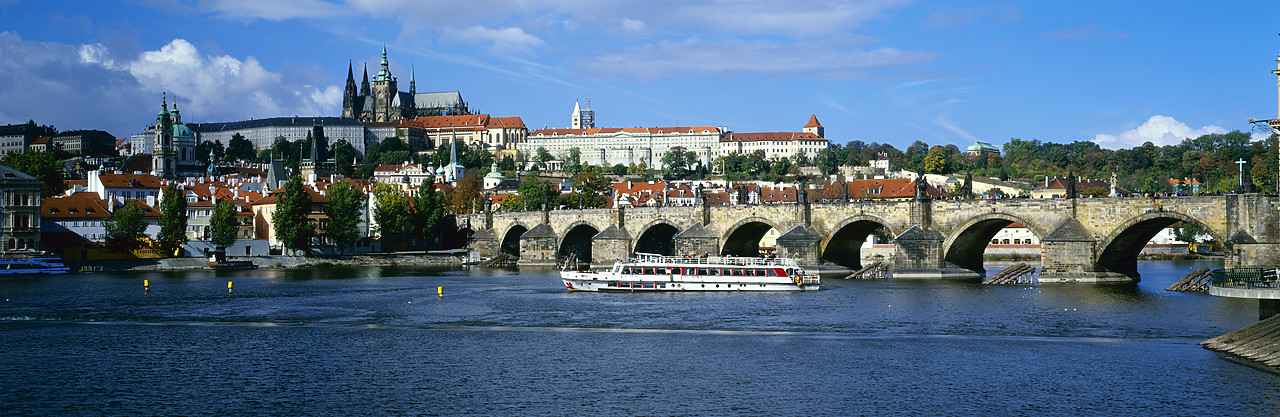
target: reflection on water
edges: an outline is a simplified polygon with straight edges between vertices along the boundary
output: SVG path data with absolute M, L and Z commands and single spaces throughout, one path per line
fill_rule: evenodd
M 1131 285 L 984 286 L 973 282 L 825 280 L 822 291 L 799 293 L 566 293 L 552 271 L 324 267 L 307 269 L 80 274 L 54 278 L 0 277 L 0 349 L 11 354 L 0 356 L 0 404 L 14 414 L 282 414 L 583 415 L 859 415 L 872 414 L 1101 415 L 1276 414 L 1280 379 L 1194 345 L 1256 319 L 1256 302 L 1162 291 L 1187 272 L 1210 264 L 1202 262 L 1140 262 L 1144 281 Z M 142 293 L 143 279 L 151 282 L 151 294 Z M 235 292 L 228 296 L 225 282 L 235 281 Z

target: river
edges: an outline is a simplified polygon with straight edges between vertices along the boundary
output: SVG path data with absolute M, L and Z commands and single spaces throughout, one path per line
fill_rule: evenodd
M 1195 343 L 1257 321 L 1257 302 L 1162 290 L 1189 271 L 1221 262 L 1141 261 L 1142 281 L 1136 285 L 985 286 L 967 282 L 909 281 L 847 281 L 828 277 L 820 291 L 797 293 L 672 293 L 638 294 L 567 293 L 551 271 L 480 271 L 455 268 L 345 268 L 73 274 L 62 277 L 0 277 L 0 414 L 11 415 L 868 415 L 1280 415 L 1280 376 L 1198 347 Z

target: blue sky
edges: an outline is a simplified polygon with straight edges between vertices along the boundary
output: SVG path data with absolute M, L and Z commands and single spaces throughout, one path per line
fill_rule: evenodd
M 1280 50 L 1280 27 L 1269 25 L 1280 12 L 1280 1 L 1200 2 L 1045 1 L 996 3 L 961 1 L 933 2 L 897 0 L 839 1 L 663 0 L 640 1 L 434 0 L 186 0 L 64 1 L 0 0 L 0 123 L 35 121 L 62 129 L 102 129 L 119 136 L 140 132 L 153 120 L 163 91 L 176 96 L 186 122 L 201 122 L 297 115 L 339 115 L 348 60 L 355 61 L 357 79 L 365 62 L 375 73 L 384 42 L 402 90 L 407 90 L 410 64 L 415 67 L 418 91 L 459 90 L 475 110 L 501 116 L 520 116 L 531 129 L 568 126 L 575 99 L 590 98 L 599 127 L 722 126 L 739 132 L 796 131 L 816 113 L 832 142 L 882 142 L 904 149 L 914 140 L 965 147 L 978 139 L 999 145 L 1012 138 L 1062 142 L 1093 139 L 1108 148 L 1128 148 L 1149 140 L 1161 146 L 1208 132 L 1251 129 L 1245 120 L 1277 117 L 1276 58 Z

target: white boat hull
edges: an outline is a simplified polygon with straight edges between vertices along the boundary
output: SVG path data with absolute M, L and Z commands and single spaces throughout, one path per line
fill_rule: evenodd
M 574 291 L 603 292 L 667 292 L 690 291 L 806 291 L 819 290 L 820 283 L 798 284 L 785 277 L 735 277 L 711 277 L 678 275 L 658 276 L 621 276 L 603 272 L 563 271 L 561 276 L 567 290 Z

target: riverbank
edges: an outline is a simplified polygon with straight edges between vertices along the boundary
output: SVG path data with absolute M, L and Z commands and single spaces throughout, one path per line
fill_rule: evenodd
M 403 253 L 314 256 L 309 257 L 291 256 L 259 256 L 236 258 L 238 260 L 249 260 L 258 268 L 318 268 L 340 266 L 460 266 L 466 260 L 464 255 L 448 253 Z M 208 264 L 208 258 L 165 258 L 163 259 L 148 259 L 112 261 L 104 261 L 72 266 L 74 271 L 83 266 L 109 271 L 148 271 L 204 269 Z

